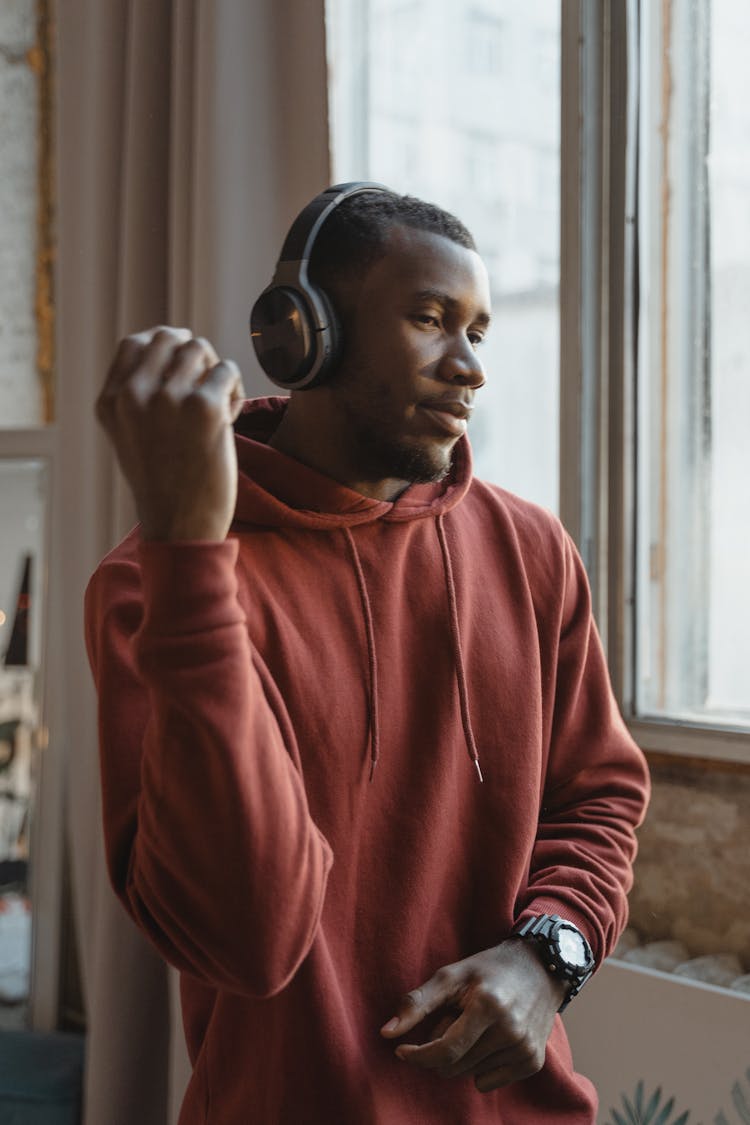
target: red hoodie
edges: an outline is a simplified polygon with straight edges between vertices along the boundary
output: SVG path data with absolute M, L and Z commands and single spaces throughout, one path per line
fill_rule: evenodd
M 598 961 L 610 952 L 625 921 L 634 836 L 648 793 L 644 761 L 623 725 L 612 696 L 581 562 L 560 523 L 547 512 L 471 477 L 468 443 L 457 444 L 452 475 L 442 484 L 412 486 L 393 503 L 363 497 L 265 445 L 285 400 L 249 402 L 237 426 L 240 485 L 233 535 L 226 543 L 143 543 L 136 530 L 102 562 L 87 592 L 87 637 L 99 698 L 105 832 L 111 878 L 126 907 L 163 956 L 181 971 L 184 1019 L 193 1072 L 180 1125 L 420 1125 L 548 1122 L 591 1125 L 597 1101 L 591 1083 L 574 1072 L 562 1022 L 557 1017 L 540 1074 L 490 1094 L 478 1094 L 470 1077 L 446 1081 L 399 1060 L 379 1032 L 405 992 L 426 981 L 438 968 L 501 942 L 519 919 L 548 911 L 573 921 L 587 935 Z

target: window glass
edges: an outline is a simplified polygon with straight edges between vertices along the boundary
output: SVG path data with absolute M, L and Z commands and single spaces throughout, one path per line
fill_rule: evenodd
M 558 357 L 560 78 L 560 5 L 546 0 L 528 0 L 523 5 L 502 0 L 328 0 L 329 74 L 333 168 L 335 181 L 371 179 L 436 203 L 458 215 L 471 230 L 490 273 L 494 323 L 481 352 L 489 380 L 480 395 L 470 432 L 478 474 L 557 511 L 558 505 L 559 362 Z
M 750 117 L 744 47 L 750 36 L 750 5 L 727 0 L 697 0 L 692 4 L 642 5 L 639 230 L 640 257 L 637 626 L 637 701 L 640 714 L 742 726 L 750 724 L 750 596 L 748 592 L 750 443 L 747 435 L 750 407 Z

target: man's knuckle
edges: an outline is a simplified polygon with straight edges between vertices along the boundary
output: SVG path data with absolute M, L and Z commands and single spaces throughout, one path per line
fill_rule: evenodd
M 180 355 L 188 354 L 198 356 L 202 355 L 206 351 L 205 342 L 201 338 L 193 337 L 179 344 L 179 351 Z
M 403 1003 L 407 1006 L 415 1008 L 420 1008 L 423 1006 L 424 996 L 422 988 L 416 988 L 406 993 L 403 999 Z
M 174 390 L 168 381 L 162 383 L 154 389 L 149 398 L 149 409 L 158 413 L 171 412 L 174 406 L 175 400 Z
M 504 1008 L 497 995 L 493 990 L 483 985 L 479 985 L 474 989 L 473 999 L 475 1004 L 483 1015 L 494 1020 L 500 1019 L 504 1014 Z
M 542 1051 L 534 1044 L 524 1040 L 518 1047 L 516 1056 L 517 1062 L 517 1067 L 527 1076 L 537 1073 L 542 1067 L 544 1063 L 544 1051 Z
M 523 1049 L 526 1041 L 526 1028 L 520 1019 L 515 1015 L 503 1009 L 503 1027 L 507 1040 L 510 1044 Z
M 444 1051 L 444 1067 L 452 1067 L 462 1059 L 465 1053 L 465 1048 L 463 1044 L 459 1042 L 446 1044 Z
M 545 1049 L 537 1048 L 531 1052 L 530 1064 L 532 1068 L 531 1073 L 538 1073 L 544 1066 L 546 1054 Z
M 195 387 L 190 394 L 185 395 L 181 405 L 186 417 L 191 421 L 198 423 L 204 423 L 213 419 L 216 412 L 216 408 L 214 403 L 201 387 Z

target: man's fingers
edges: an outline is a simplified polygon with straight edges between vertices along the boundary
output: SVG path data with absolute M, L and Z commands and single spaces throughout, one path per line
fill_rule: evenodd
M 144 405 L 153 395 L 164 392 L 175 401 L 204 385 L 215 368 L 222 368 L 211 381 L 206 398 L 229 397 L 228 416 L 233 420 L 239 412 L 243 399 L 241 381 L 237 367 L 229 361 L 221 361 L 211 343 L 206 338 L 196 337 L 187 329 L 159 326 L 125 338 L 120 342 L 96 406 L 97 416 L 105 427 L 113 425 L 120 406 Z
M 415 1026 L 428 1014 L 433 1010 L 426 993 L 427 986 L 423 986 L 407 994 L 401 1002 L 396 1016 L 389 1020 L 381 1029 L 381 1034 L 390 1037 L 396 1037 L 403 1034 Z
M 160 382 L 159 361 L 164 368 L 174 350 L 191 339 L 192 334 L 188 329 L 158 326 L 126 337 L 120 341 L 96 404 L 96 412 L 100 422 L 106 427 L 111 420 L 118 395 L 127 384 L 136 398 L 140 398 Z
M 213 347 L 207 339 L 195 337 L 186 341 L 175 348 L 170 359 L 163 368 L 160 375 L 160 383 L 169 397 L 178 398 L 192 390 L 205 380 L 210 370 L 220 361 Z
M 455 983 L 447 968 L 438 972 L 426 983 L 408 993 L 402 1000 L 395 1017 L 388 1021 L 381 1029 L 381 1034 L 393 1038 L 400 1036 L 411 1030 L 427 1016 L 442 1005 L 451 1001 L 455 994 Z
M 435 1069 L 443 1071 L 459 1066 L 461 1062 L 471 1051 L 486 1031 L 489 1021 L 475 1008 L 469 1007 L 456 1018 L 442 1036 L 423 1045 L 401 1044 L 395 1052 L 401 1059 L 427 1069 Z
M 517 1069 L 525 1065 L 533 1066 L 532 1049 L 525 1041 L 503 1042 L 498 1036 L 495 1028 L 490 1027 L 464 1056 L 455 1064 L 442 1070 L 443 1077 L 450 1078 L 471 1074 L 476 1077 L 503 1067 Z
M 205 370 L 218 361 L 215 351 L 209 343 L 184 330 L 178 329 L 161 328 L 154 332 L 150 339 L 145 345 L 137 365 L 137 373 L 143 383 L 157 387 L 164 383 L 169 372 L 175 364 L 179 367 L 179 359 L 183 351 L 197 370 Z
M 117 348 L 104 385 L 104 391 L 116 391 L 129 377 L 137 366 L 147 358 L 152 359 L 159 356 L 167 356 L 176 348 L 193 338 L 190 330 L 185 328 L 173 328 L 165 326 L 156 326 L 123 338 Z
M 484 1093 L 528 1078 L 539 1072 L 544 1063 L 544 1054 L 539 1058 L 528 1049 L 514 1047 L 490 1056 L 473 1071 L 475 1086 L 479 1092 Z
M 202 394 L 216 402 L 226 404 L 228 419 L 233 422 L 240 410 L 244 399 L 241 376 L 238 366 L 234 361 L 227 359 L 218 362 L 207 371 L 199 386 Z

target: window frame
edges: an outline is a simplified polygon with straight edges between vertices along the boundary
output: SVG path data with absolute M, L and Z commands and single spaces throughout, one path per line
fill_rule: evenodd
M 562 54 L 560 340 L 560 515 L 582 554 L 591 585 L 593 604 L 606 652 L 615 696 L 632 734 L 647 753 L 681 759 L 730 762 L 750 771 L 750 732 L 739 727 L 639 715 L 635 695 L 636 618 L 635 555 L 638 512 L 636 491 L 637 241 L 638 0 L 561 0 Z

